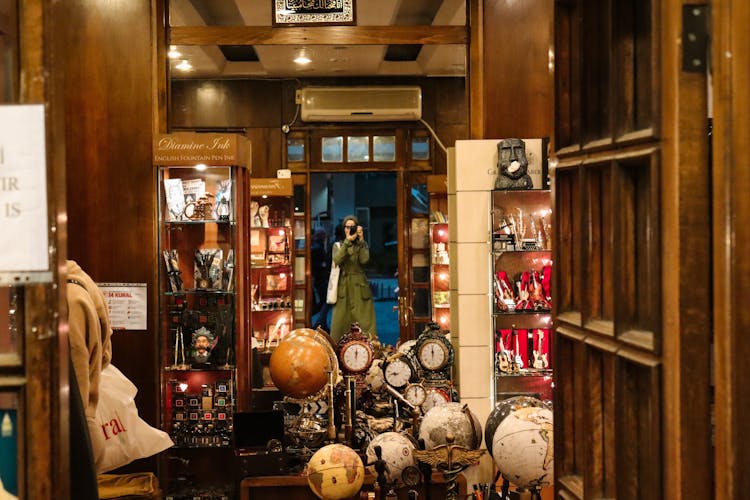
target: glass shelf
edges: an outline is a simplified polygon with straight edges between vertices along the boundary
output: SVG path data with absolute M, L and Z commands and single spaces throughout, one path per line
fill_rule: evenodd
M 553 370 L 549 369 L 544 369 L 540 370 L 530 371 L 523 373 L 504 373 L 500 372 L 495 374 L 496 378 L 519 377 L 551 377 L 553 374 Z
M 161 292 L 166 296 L 177 296 L 175 297 L 190 295 L 204 295 L 208 294 L 215 295 L 234 296 L 236 292 L 232 291 L 217 290 L 201 289 L 192 289 L 175 292 Z
M 233 220 L 204 219 L 198 220 L 190 220 L 168 221 L 161 221 L 161 223 L 167 226 L 196 225 L 215 224 L 224 224 L 235 225 L 237 221 Z
M 493 312 L 493 316 L 504 317 L 521 316 L 542 315 L 547 316 L 552 312 L 549 310 L 523 310 L 521 311 L 508 312 L 496 311 Z
M 188 367 L 190 368 L 181 368 L 169 366 L 161 368 L 163 371 L 172 373 L 177 372 L 185 373 L 194 372 L 233 372 L 236 368 L 233 364 L 228 366 L 200 368 Z

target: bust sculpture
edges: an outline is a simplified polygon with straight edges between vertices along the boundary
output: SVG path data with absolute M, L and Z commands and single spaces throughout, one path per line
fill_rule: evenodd
M 528 160 L 526 156 L 525 144 L 523 140 L 515 138 L 501 140 L 497 145 L 498 151 L 497 174 L 495 185 L 495 189 L 504 190 L 533 189 L 533 184 L 532 180 L 528 173 Z

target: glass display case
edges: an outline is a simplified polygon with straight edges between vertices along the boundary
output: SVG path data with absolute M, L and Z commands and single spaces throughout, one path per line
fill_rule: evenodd
M 232 445 L 233 414 L 240 408 L 239 399 L 249 371 L 249 351 L 245 337 L 246 300 L 245 283 L 245 198 L 243 194 L 247 188 L 248 173 L 244 166 L 246 144 L 241 137 L 228 134 L 203 134 L 179 133 L 160 136 L 156 145 L 159 201 L 159 301 L 162 386 L 162 426 L 175 443 L 166 461 L 164 478 L 166 491 L 208 491 L 206 485 L 184 483 L 185 478 L 202 477 L 194 473 L 202 460 L 227 459 L 234 451 Z M 200 453 L 201 459 L 195 459 L 195 449 L 216 451 Z
M 496 396 L 498 400 L 515 393 L 534 393 L 543 399 L 551 399 L 552 363 L 550 356 L 551 285 L 552 271 L 550 229 L 551 201 L 550 190 L 495 190 L 491 192 L 493 324 L 494 331 Z
M 428 177 L 427 185 L 430 198 L 430 245 L 431 249 L 430 262 L 430 271 L 432 295 L 432 320 L 439 325 L 442 330 L 450 330 L 450 266 L 448 212 L 446 176 L 433 175 Z
M 295 220 L 292 179 L 266 178 L 253 178 L 250 183 L 249 243 L 250 261 L 250 291 L 251 311 L 250 325 L 252 333 L 252 357 L 257 363 L 252 373 L 253 409 L 270 409 L 273 398 L 278 398 L 268 365 L 272 353 L 286 334 L 294 328 L 294 270 L 295 260 L 293 224 Z M 264 391 L 273 391 L 273 395 L 262 395 Z

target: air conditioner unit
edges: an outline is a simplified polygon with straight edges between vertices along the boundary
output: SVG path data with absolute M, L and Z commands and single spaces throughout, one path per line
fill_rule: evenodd
M 307 87 L 297 91 L 297 102 L 301 107 L 301 120 L 308 122 L 359 122 L 419 120 L 421 116 L 421 107 L 422 103 L 421 90 L 420 86 L 360 86 L 356 87 Z

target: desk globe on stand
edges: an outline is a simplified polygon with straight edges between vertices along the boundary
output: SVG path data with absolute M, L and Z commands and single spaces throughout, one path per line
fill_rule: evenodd
M 286 432 L 300 449 L 296 450 L 303 456 L 309 457 L 310 448 L 317 448 L 326 438 L 333 439 L 336 433 L 334 424 L 333 387 L 339 378 L 338 362 L 331 338 L 325 331 L 302 328 L 291 331 L 274 350 L 269 361 L 269 371 L 274 384 L 284 395 L 286 400 L 300 405 L 302 410 L 287 426 Z M 327 427 L 323 418 L 305 404 L 324 399 L 329 409 Z
M 554 483 L 553 413 L 549 405 L 535 398 L 524 396 L 518 396 L 503 401 L 493 410 L 487 420 L 485 440 L 487 448 L 503 477 L 518 488 L 536 491 Z
M 275 385 L 283 394 L 292 398 L 303 399 L 315 395 L 325 387 L 329 379 L 329 373 L 336 368 L 331 358 L 332 349 L 325 345 L 328 340 L 318 331 L 301 327 L 292 331 L 283 339 L 275 349 L 270 359 L 269 366 L 271 377 Z
M 343 444 L 330 444 L 321 448 L 313 454 L 307 465 L 307 478 L 310 489 L 319 498 L 325 500 L 338 500 L 352 497 L 357 494 L 363 485 L 365 472 L 364 466 L 359 456 L 354 450 Z
M 479 448 L 482 441 L 482 427 L 476 415 L 469 410 L 467 406 L 456 402 L 451 402 L 444 405 L 434 407 L 425 414 L 420 426 L 419 437 L 424 440 L 425 448 L 428 449 L 447 444 L 447 436 L 452 434 L 455 444 L 471 450 Z

